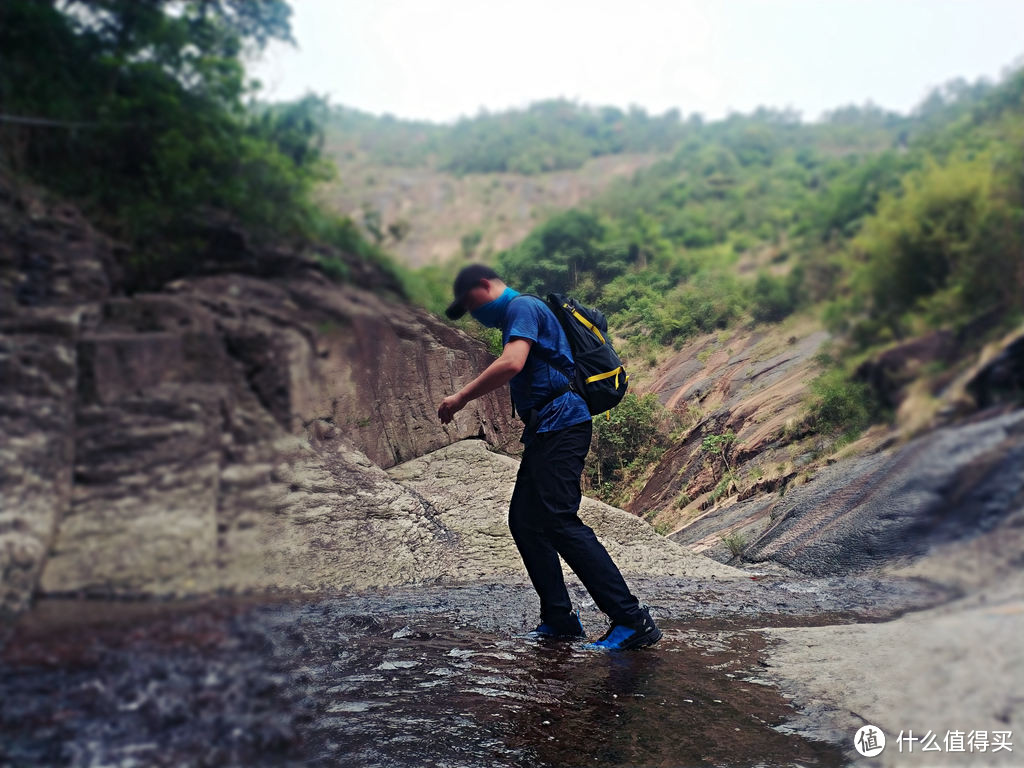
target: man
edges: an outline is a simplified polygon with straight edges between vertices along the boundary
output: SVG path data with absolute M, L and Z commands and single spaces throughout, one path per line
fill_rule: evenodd
M 515 408 L 527 425 L 522 438 L 525 447 L 509 509 L 509 527 L 540 600 L 541 622 L 531 635 L 552 638 L 577 638 L 585 636 L 578 613 L 573 611 L 559 561 L 560 554 L 612 622 L 606 635 L 588 647 L 623 650 L 655 644 L 662 637 L 648 610 L 633 596 L 607 551 L 577 515 L 581 499 L 580 478 L 591 440 L 592 420 L 584 399 L 569 387 L 574 362 L 567 338 L 556 316 L 541 299 L 522 295 L 505 285 L 494 270 L 481 264 L 464 267 L 454 281 L 454 300 L 445 313 L 454 320 L 468 312 L 483 325 L 502 329 L 503 353 L 475 379 L 441 403 L 437 415 L 446 425 L 467 403 L 509 383 Z

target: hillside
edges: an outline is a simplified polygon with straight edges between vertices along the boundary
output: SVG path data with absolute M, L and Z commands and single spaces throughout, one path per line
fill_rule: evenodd
M 414 268 L 442 263 L 455 258 L 489 258 L 521 241 L 529 231 L 553 214 L 586 203 L 607 189 L 614 179 L 627 178 L 671 151 L 687 129 L 676 112 L 655 118 L 636 108 L 626 113 L 613 108 L 591 108 L 559 100 L 534 103 L 530 108 L 464 119 L 450 126 L 377 117 L 342 107 L 324 110 L 324 151 L 338 169 L 335 177 L 321 186 L 318 196 L 325 206 L 362 224 L 364 231 L 397 256 L 400 263 Z
M 516 245 L 540 222 L 556 213 L 588 202 L 606 190 L 615 178 L 631 177 L 634 172 L 651 164 L 657 156 L 638 154 L 620 154 L 588 159 L 580 168 L 533 174 L 499 173 L 457 175 L 426 167 L 405 167 L 375 163 L 370 156 L 348 150 L 328 139 L 324 150 L 337 166 L 337 177 L 319 186 L 316 196 L 325 207 L 360 223 L 371 238 L 375 228 L 381 232 L 380 242 L 401 264 L 414 268 L 444 263 L 454 258 L 490 259 L 498 252 Z

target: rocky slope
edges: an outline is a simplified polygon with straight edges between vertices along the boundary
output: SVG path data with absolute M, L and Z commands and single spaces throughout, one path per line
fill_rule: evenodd
M 1022 442 L 1015 409 L 1024 401 L 1024 328 L 986 347 L 973 364 L 961 354 L 962 342 L 936 336 L 912 340 L 885 351 L 864 363 L 858 373 L 896 413 L 894 426 L 874 428 L 854 444 L 837 450 L 832 439 L 803 430 L 808 384 L 821 371 L 815 355 L 828 343 L 828 335 L 808 319 L 793 318 L 781 327 L 701 337 L 675 353 L 639 382 L 638 391 L 652 393 L 690 423 L 648 476 L 628 509 L 670 531 L 672 539 L 725 562 L 742 550 L 748 562 L 772 561 L 810 573 L 835 573 L 875 565 L 894 556 L 921 554 L 901 541 L 934 523 L 963 518 L 943 534 L 948 541 L 990 523 L 990 516 L 1010 508 L 1018 490 L 1008 485 L 1020 462 L 1016 446 Z M 858 556 L 839 546 L 845 560 L 835 560 L 830 543 L 847 525 L 866 535 L 872 556 Z M 708 450 L 707 439 L 731 435 L 723 453 Z M 908 518 L 888 510 L 913 497 Z M 795 509 L 810 515 L 796 522 Z M 924 377 L 925 369 L 941 371 Z
M 638 384 L 639 393 L 656 393 L 662 403 L 688 421 L 689 426 L 667 451 L 629 507 L 629 511 L 648 518 L 669 531 L 680 531 L 726 500 L 737 496 L 742 499 L 772 492 L 792 481 L 808 461 L 809 446 L 787 437 L 786 433 L 801 417 L 808 384 L 817 369 L 815 356 L 830 337 L 814 322 L 796 320 L 778 328 L 749 330 L 698 337 L 668 358 Z M 703 447 L 705 437 L 734 434 L 725 459 L 709 454 Z
M 317 267 L 317 254 L 294 247 L 250 242 L 244 233 L 225 227 L 208 254 L 196 254 L 197 275 L 171 283 L 162 293 L 122 295 L 115 243 L 95 231 L 76 210 L 4 179 L 0 183 L 0 445 L 3 504 L 0 513 L 0 603 L 7 618 L 25 606 L 40 578 L 44 592 L 95 591 L 102 593 L 171 592 L 244 585 L 239 563 L 257 556 L 250 548 L 257 526 L 281 485 L 274 468 L 296 452 L 295 437 L 314 442 L 337 436 L 377 465 L 386 467 L 469 436 L 514 450 L 519 439 L 506 402 L 496 395 L 476 402 L 446 428 L 436 420 L 436 403 L 485 366 L 490 357 L 480 344 L 428 315 L 385 297 L 394 287 L 385 273 L 354 259 L 350 284 L 333 284 Z

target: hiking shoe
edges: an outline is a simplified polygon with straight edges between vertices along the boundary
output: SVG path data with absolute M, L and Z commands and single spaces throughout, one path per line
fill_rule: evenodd
M 640 610 L 642 618 L 639 624 L 632 625 L 613 623 L 605 634 L 597 641 L 587 644 L 585 648 L 595 650 L 630 650 L 652 645 L 660 640 L 662 636 L 662 632 L 656 625 L 647 606 L 641 606 Z
M 527 636 L 540 639 L 563 639 L 580 638 L 586 636 L 581 624 L 578 610 L 568 614 L 564 621 L 544 620 Z

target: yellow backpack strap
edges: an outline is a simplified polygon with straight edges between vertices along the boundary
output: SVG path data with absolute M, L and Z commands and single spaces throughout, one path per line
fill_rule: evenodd
M 571 312 L 574 318 L 595 334 L 602 344 L 605 344 L 605 339 L 598 328 L 588 320 L 568 303 L 564 303 L 563 307 Z
M 618 377 L 620 373 L 625 373 L 624 368 L 620 366 L 613 370 L 601 373 L 587 378 L 584 382 L 588 384 L 615 376 L 616 378 L 615 387 L 618 388 Z

